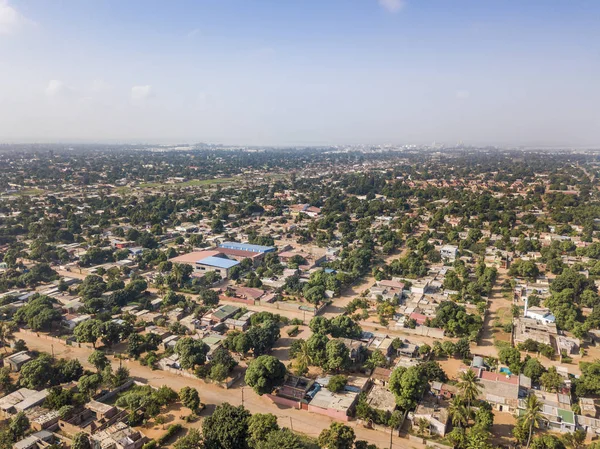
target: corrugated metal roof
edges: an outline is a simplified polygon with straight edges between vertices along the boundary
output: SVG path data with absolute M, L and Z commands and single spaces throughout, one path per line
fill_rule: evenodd
M 196 262 L 200 264 L 221 268 L 228 269 L 239 264 L 240 262 L 233 260 L 213 256 L 209 256 Z

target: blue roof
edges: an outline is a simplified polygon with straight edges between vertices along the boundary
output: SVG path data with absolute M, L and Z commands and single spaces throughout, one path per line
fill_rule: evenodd
M 224 242 L 218 246 L 220 247 L 230 249 L 240 250 L 258 253 L 263 253 L 275 251 L 276 249 L 275 247 L 269 246 L 255 245 L 246 243 L 230 242 Z
M 239 262 L 234 260 L 222 258 L 220 257 L 210 256 L 195 262 L 197 263 L 216 267 L 221 268 L 228 269 L 239 264 Z

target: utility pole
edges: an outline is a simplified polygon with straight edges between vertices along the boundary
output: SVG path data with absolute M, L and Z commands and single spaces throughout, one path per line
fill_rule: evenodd
M 242 396 L 242 406 L 244 406 L 244 388 L 243 386 L 241 390 Z
M 391 426 L 390 429 L 390 449 L 392 449 L 393 443 L 393 426 Z
M 293 417 L 289 416 L 290 422 L 290 429 L 293 433 L 293 429 L 292 418 Z

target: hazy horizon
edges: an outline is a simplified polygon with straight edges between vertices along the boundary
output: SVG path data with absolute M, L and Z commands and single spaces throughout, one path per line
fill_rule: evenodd
M 600 26 L 600 3 L 592 1 L 549 1 L 339 0 L 315 1 L 239 0 L 98 2 L 25 0 L 0 0 L 0 140 L 9 143 L 177 143 L 208 142 L 227 145 L 306 146 L 368 144 L 446 144 L 565 147 L 595 147 L 600 145 Z

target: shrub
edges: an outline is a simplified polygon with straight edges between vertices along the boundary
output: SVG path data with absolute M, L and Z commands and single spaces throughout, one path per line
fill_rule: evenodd
M 182 425 L 178 424 L 173 424 L 168 427 L 166 432 L 157 440 L 158 445 L 162 445 L 169 440 L 182 429 Z

